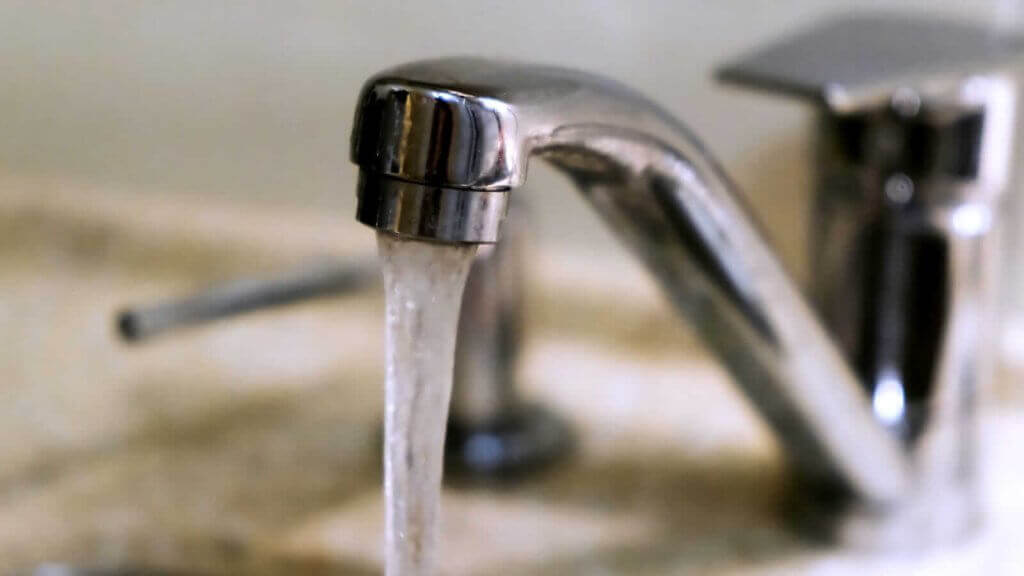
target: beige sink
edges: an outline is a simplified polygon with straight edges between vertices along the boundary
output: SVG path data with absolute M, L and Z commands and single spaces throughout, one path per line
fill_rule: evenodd
M 137 348 L 118 344 L 111 333 L 112 312 L 126 303 L 153 301 L 241 275 L 283 270 L 322 255 L 370 254 L 373 234 L 355 226 L 349 214 L 312 213 L 278 206 L 230 205 L 175 197 L 92 189 L 59 181 L 0 178 L 0 374 L 4 375 L 0 408 L 0 574 L 48 561 L 156 567 L 185 574 L 381 574 L 382 511 L 379 451 L 382 366 L 381 298 L 374 292 L 324 300 L 179 333 Z M 786 486 L 775 444 L 724 375 L 676 320 L 638 268 L 622 256 L 597 263 L 558 248 L 534 248 L 523 383 L 528 394 L 570 418 L 581 441 L 575 458 L 521 483 L 496 486 L 451 485 L 445 491 L 443 574 L 707 574 L 1020 573 L 1020 553 L 1011 545 L 1024 514 L 1024 471 L 1012 446 L 1024 439 L 1014 401 L 985 408 L 987 530 L 955 549 L 911 557 L 880 556 L 812 546 L 792 534 L 778 511 Z

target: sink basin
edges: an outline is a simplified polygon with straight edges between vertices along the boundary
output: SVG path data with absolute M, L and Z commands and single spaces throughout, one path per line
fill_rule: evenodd
M 146 566 L 172 574 L 381 574 L 383 521 L 379 448 L 383 371 L 382 297 L 374 292 L 327 299 L 182 332 L 140 347 L 122 346 L 112 337 L 112 312 L 127 303 L 154 301 L 232 277 L 283 269 L 324 254 L 364 254 L 373 250 L 373 236 L 345 214 L 324 214 L 277 206 L 223 204 L 48 180 L 0 177 L 0 335 L 0 371 L 6 376 L 0 406 L 0 573 L 23 573 L 39 563 L 58 561 L 90 566 Z M 674 318 L 639 268 L 624 258 L 594 262 L 559 247 L 543 246 L 531 272 L 523 382 L 526 394 L 566 415 L 578 431 L 581 446 L 573 459 L 520 483 L 492 485 L 449 483 L 444 491 L 443 575 L 506 574 L 906 574 L 1018 573 L 1023 559 L 1011 543 L 1024 513 L 1024 472 L 1012 450 L 1024 433 L 1014 402 L 985 408 L 985 449 L 988 522 L 982 535 L 952 550 L 903 557 L 814 546 L 792 534 L 780 510 L 787 482 L 774 441 L 697 342 Z

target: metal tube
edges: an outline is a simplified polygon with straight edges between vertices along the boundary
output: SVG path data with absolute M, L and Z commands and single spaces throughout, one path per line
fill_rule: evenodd
M 304 267 L 282 276 L 274 277 L 241 279 L 182 298 L 148 306 L 128 308 L 119 313 L 116 320 L 117 332 L 126 342 L 139 342 L 177 329 L 204 324 L 216 320 L 249 312 L 357 290 L 379 282 L 378 266 L 375 260 L 325 264 Z

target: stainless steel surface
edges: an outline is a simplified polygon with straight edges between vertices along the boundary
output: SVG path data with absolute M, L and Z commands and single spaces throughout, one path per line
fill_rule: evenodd
M 525 273 L 523 262 L 526 237 L 524 214 L 517 212 L 510 217 L 505 227 L 503 242 L 479 248 L 465 288 L 458 331 L 453 392 L 451 403 L 451 416 L 465 426 L 481 425 L 497 419 L 519 401 L 516 392 L 517 368 L 522 340 Z
M 375 192 L 361 198 L 358 205 L 359 219 L 380 229 L 404 235 L 428 237 L 441 241 L 454 242 L 493 243 L 498 240 L 506 209 L 507 195 L 504 191 L 480 190 L 459 190 L 416 183 L 361 172 L 359 190 L 371 189 Z
M 567 424 L 555 413 L 539 405 L 525 402 L 519 393 L 519 367 L 523 338 L 525 288 L 527 284 L 525 261 L 529 240 L 527 236 L 527 208 L 521 201 L 512 201 L 500 243 L 480 247 L 469 276 L 463 298 L 456 351 L 454 381 L 446 442 L 446 470 L 465 475 L 505 479 L 515 477 L 562 459 L 572 447 L 572 435 Z
M 541 156 L 568 174 L 583 194 L 658 279 L 664 291 L 722 361 L 782 441 L 800 479 L 797 497 L 816 531 L 851 542 L 885 546 L 925 545 L 962 536 L 976 524 L 974 440 L 975 396 L 988 377 L 991 257 L 986 237 L 1005 187 L 1013 139 L 1014 83 L 999 75 L 998 68 L 1021 49 L 1021 40 L 958 24 L 908 21 L 888 16 L 845 20 L 824 25 L 725 69 L 723 79 L 810 98 L 821 106 L 821 181 L 812 223 L 819 317 L 786 273 L 740 201 L 730 180 L 691 132 L 654 103 L 619 83 L 577 71 L 475 59 L 451 59 L 413 63 L 386 71 L 366 82 L 357 110 L 351 158 L 361 167 L 358 220 L 379 229 L 427 241 L 489 242 L 497 235 L 466 232 L 458 211 L 396 199 L 393 182 L 406 182 L 454 195 L 509 190 L 524 183 L 530 157 Z M 398 227 L 378 207 L 403 204 L 408 220 L 432 225 Z
M 588 200 L 647 265 L 680 311 L 686 316 L 728 368 L 786 445 L 787 453 L 803 474 L 848 487 L 869 503 L 897 500 L 909 486 L 909 468 L 898 440 L 877 423 L 858 380 L 738 199 L 731 182 L 692 133 L 657 105 L 621 84 L 574 70 L 472 59 L 450 59 L 409 64 L 380 74 L 366 83 L 357 111 L 351 158 L 361 166 L 359 221 L 414 238 L 435 241 L 475 241 L 478 235 L 452 236 L 431 231 L 453 229 L 444 223 L 413 231 L 396 229 L 372 210 L 395 193 L 381 182 L 407 181 L 467 196 L 519 186 L 525 179 L 528 159 L 536 153 L 568 173 Z M 430 221 L 452 214 L 421 203 L 411 220 Z
M 174 330 L 197 325 L 258 310 L 300 302 L 319 297 L 360 290 L 378 282 L 378 267 L 375 259 L 360 262 L 326 263 L 307 266 L 284 275 L 276 277 L 241 279 L 175 300 L 152 305 L 127 308 L 119 313 L 116 320 L 118 334 L 126 341 L 132 342 L 145 340 Z
M 990 69 L 1010 62 L 1024 50 L 1024 37 L 976 24 L 952 21 L 913 19 L 906 15 L 894 14 L 846 16 L 812 26 L 785 39 L 757 49 L 720 69 L 717 76 L 722 80 L 757 89 L 783 93 L 819 102 L 837 110 L 853 111 L 867 104 L 886 99 L 902 86 L 916 86 Z
M 874 520 L 833 514 L 830 528 L 845 539 L 857 541 L 885 539 L 891 544 L 914 545 L 948 541 L 969 532 L 978 522 L 975 403 L 977 395 L 987 387 L 995 343 L 991 325 L 993 255 L 988 235 L 1008 176 L 1013 137 L 1016 86 L 1007 78 L 975 78 L 946 93 L 932 93 L 909 109 L 898 101 L 848 114 L 820 114 L 819 178 L 812 230 L 813 288 L 821 314 L 860 376 L 878 419 L 900 436 L 915 470 L 915 487 L 896 512 Z

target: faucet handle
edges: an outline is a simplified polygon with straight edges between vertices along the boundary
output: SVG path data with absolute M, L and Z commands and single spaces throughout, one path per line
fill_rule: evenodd
M 931 19 L 914 19 L 890 14 L 848 16 L 822 22 L 788 38 L 758 49 L 718 69 L 716 76 L 721 81 L 745 87 L 784 94 L 812 101 L 838 113 L 849 112 L 888 102 L 902 89 L 910 88 L 918 92 L 928 92 L 931 87 L 943 87 L 968 75 L 998 69 L 1024 53 L 1024 37 L 979 25 Z
M 292 304 L 316 298 L 361 291 L 378 282 L 378 264 L 373 258 L 359 261 L 343 262 L 326 261 L 304 266 L 285 274 L 262 278 L 258 277 L 243 278 L 212 287 L 194 294 L 154 304 L 126 307 L 116 314 L 116 331 L 122 340 L 131 343 L 141 342 L 169 332 L 259 310 Z
M 912 468 L 910 489 L 881 513 L 836 497 L 831 488 L 807 482 L 794 509 L 812 532 L 860 545 L 891 547 L 940 544 L 971 532 L 978 523 L 975 398 L 988 381 L 993 246 L 986 238 L 998 213 L 998 203 L 1011 172 L 1017 92 L 1015 79 L 1003 68 L 1024 49 L 1024 39 L 977 25 L 888 17 L 850 17 L 825 23 L 744 57 L 718 71 L 722 81 L 803 98 L 819 106 L 815 159 L 816 182 L 807 221 L 813 224 L 807 253 L 815 273 L 809 285 L 819 313 L 870 398 L 874 418 L 898 438 Z

